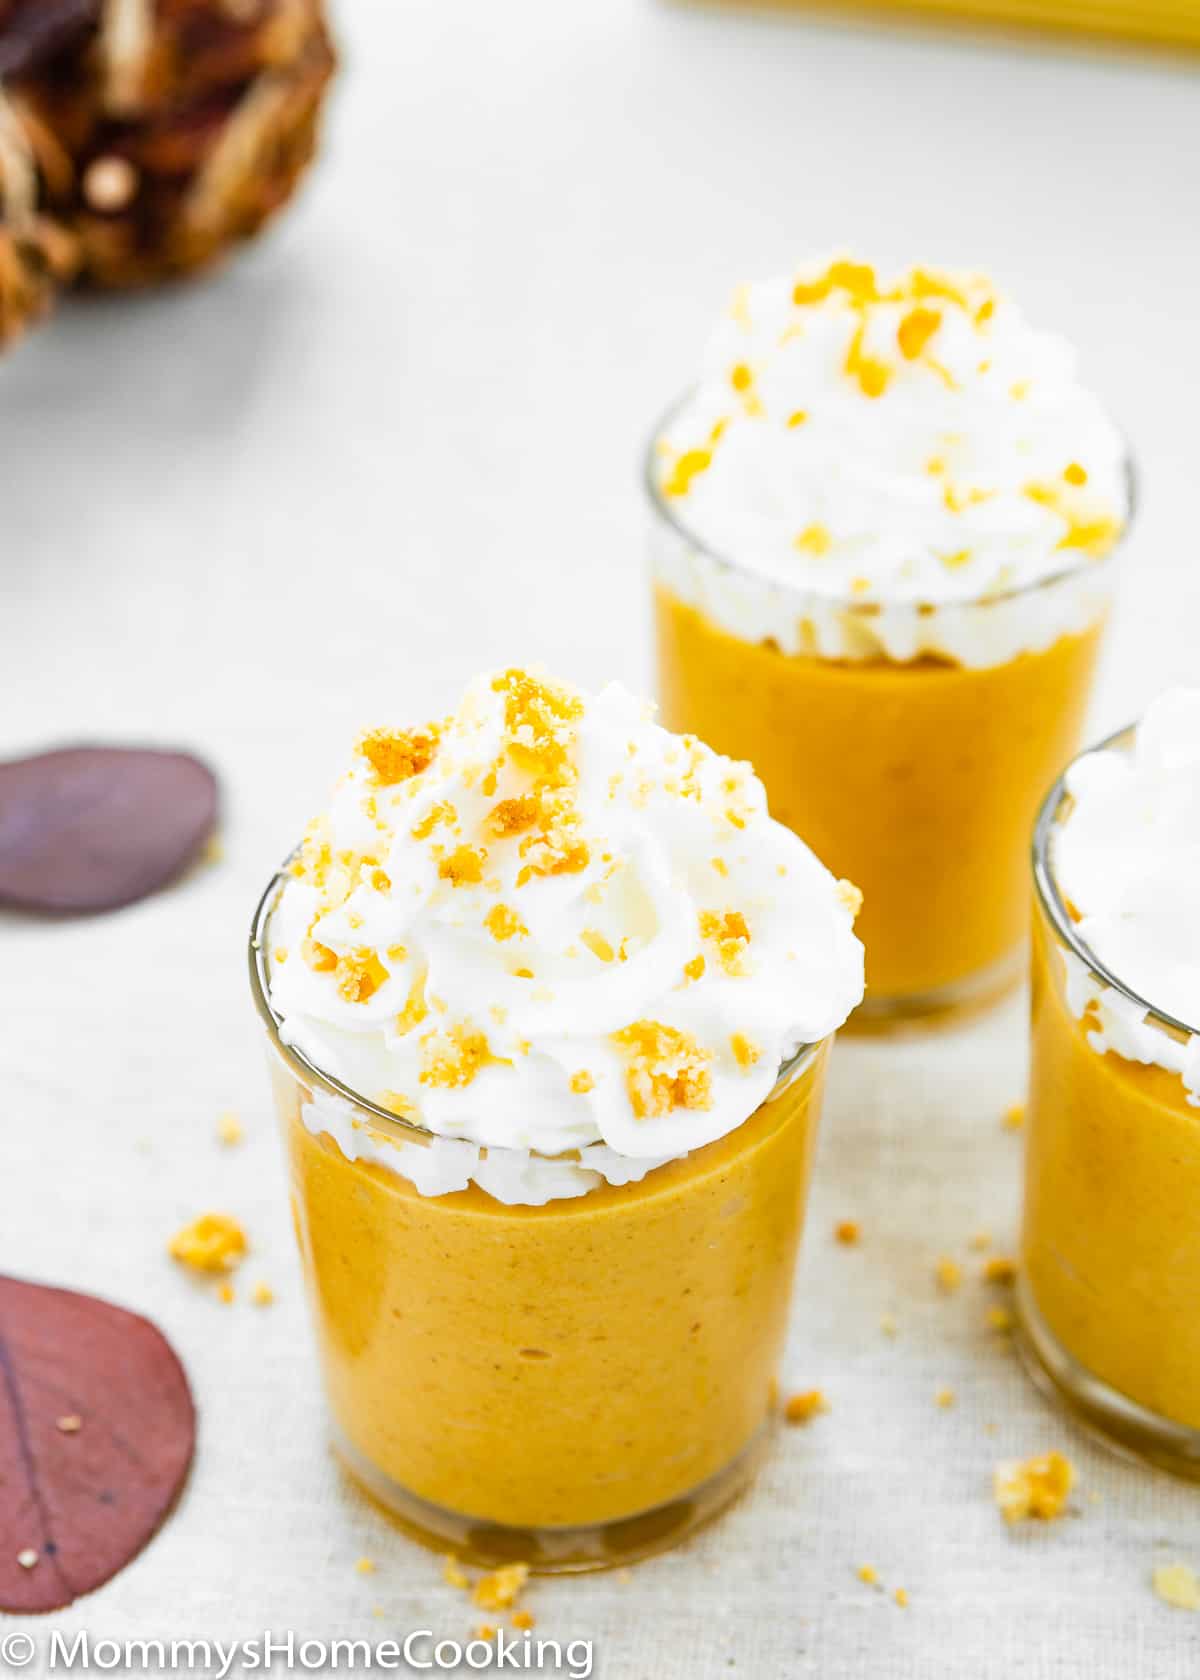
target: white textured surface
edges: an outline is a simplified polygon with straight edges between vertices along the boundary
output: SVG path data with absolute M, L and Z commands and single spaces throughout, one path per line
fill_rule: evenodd
M 102 1633 L 248 1636 L 264 1625 L 322 1637 L 424 1625 L 461 1636 L 479 1616 L 341 1480 L 328 1460 L 241 949 L 254 896 L 366 718 L 444 708 L 473 669 L 538 656 L 585 682 L 649 679 L 636 462 L 645 429 L 676 389 L 731 281 L 842 240 L 892 263 L 920 255 L 987 265 L 1047 324 L 1068 327 L 1142 462 L 1144 507 L 1095 728 L 1115 727 L 1168 682 L 1193 678 L 1200 585 L 1194 554 L 1197 241 L 1192 158 L 1200 142 L 1195 66 L 1095 53 L 632 5 L 407 6 L 356 0 L 328 162 L 302 209 L 270 242 L 213 284 L 155 299 L 76 308 L 0 370 L 5 532 L 0 569 L 0 752 L 90 735 L 190 743 L 213 757 L 227 786 L 224 862 L 167 895 L 116 917 L 53 927 L 0 920 L 0 1052 L 6 1151 L 0 1182 L 0 1267 L 98 1291 L 156 1316 L 185 1356 L 202 1406 L 199 1457 L 182 1509 L 132 1569 L 50 1625 Z M 1198 1495 L 1087 1448 L 1028 1385 L 1006 1344 L 985 1332 L 983 1285 L 939 1298 L 931 1266 L 984 1225 L 1012 1248 L 1019 1148 L 997 1117 L 1022 1086 L 1023 1017 L 1016 1003 L 951 1037 L 838 1048 L 787 1379 L 828 1390 L 831 1414 L 785 1438 L 751 1499 L 693 1548 L 616 1578 L 538 1585 L 529 1596 L 544 1633 L 594 1637 L 604 1676 L 698 1680 L 965 1680 L 1182 1678 L 1200 1662 L 1200 1620 L 1159 1604 L 1148 1584 L 1156 1560 L 1200 1557 Z M 240 1292 L 262 1274 L 279 1290 L 274 1309 L 220 1308 L 171 1268 L 162 1245 L 178 1222 L 210 1204 L 243 1216 L 256 1246 Z M 1081 1464 L 1079 1515 L 1037 1533 L 1006 1534 L 988 1494 L 993 1461 L 1058 1443 Z M 912 1594 L 907 1612 L 854 1579 L 863 1561 Z M 213 1125 L 225 1105 L 243 1112 L 247 1144 L 223 1151 Z M 829 1229 L 843 1215 L 863 1221 L 861 1250 L 834 1246 Z M 934 1408 L 940 1384 L 958 1390 L 954 1410 Z

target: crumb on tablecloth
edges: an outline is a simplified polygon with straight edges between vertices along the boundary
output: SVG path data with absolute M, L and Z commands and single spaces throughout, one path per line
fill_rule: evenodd
M 820 1413 L 828 1411 L 828 1403 L 821 1389 L 814 1389 L 792 1394 L 786 1402 L 784 1408 L 784 1418 L 789 1425 L 801 1425 L 809 1422 Z
M 994 1467 L 993 1490 L 996 1503 L 1007 1522 L 1014 1523 L 1029 1519 L 1054 1520 L 1063 1514 L 1069 1494 L 1075 1482 L 1074 1466 L 1066 1456 L 1055 1450 L 1023 1460 L 1006 1461 Z

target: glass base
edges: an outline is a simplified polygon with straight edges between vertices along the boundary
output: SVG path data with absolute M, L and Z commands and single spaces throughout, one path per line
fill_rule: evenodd
M 870 991 L 842 1028 L 841 1033 L 887 1033 L 902 1029 L 941 1029 L 990 1008 L 1016 987 L 1025 974 L 1027 953 L 1023 943 L 988 967 L 949 985 L 922 993 L 882 995 Z
M 581 1573 L 620 1567 L 672 1548 L 716 1517 L 746 1489 L 760 1465 L 773 1430 L 770 1418 L 735 1459 L 687 1496 L 630 1517 L 588 1527 L 516 1528 L 464 1517 L 422 1499 L 385 1475 L 335 1430 L 332 1446 L 348 1472 L 411 1538 L 441 1553 L 451 1552 L 461 1561 L 489 1569 L 520 1560 L 538 1574 Z
M 1026 1279 L 1020 1277 L 1017 1290 L 1017 1345 L 1034 1383 L 1047 1395 L 1065 1402 L 1075 1419 L 1107 1448 L 1135 1461 L 1151 1464 L 1190 1480 L 1200 1481 L 1200 1431 L 1151 1412 L 1087 1371 L 1066 1349 L 1049 1328 L 1034 1301 Z

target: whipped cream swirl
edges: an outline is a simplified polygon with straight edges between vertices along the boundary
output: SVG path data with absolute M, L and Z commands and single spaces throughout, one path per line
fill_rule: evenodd
M 829 657 L 910 659 L 934 651 L 974 665 L 997 663 L 1094 622 L 1109 598 L 1097 575 L 1129 519 L 1128 467 L 1122 439 L 1100 403 L 1079 381 L 1074 350 L 1060 338 L 1033 329 L 1017 306 L 980 275 L 915 268 L 887 282 L 865 264 L 838 256 L 806 266 L 793 276 L 742 288 L 708 346 L 698 387 L 656 441 L 653 472 L 661 503 L 694 549 L 667 546 L 663 579 L 736 635 L 775 640 L 785 652 L 813 652 Z M 1089 580 L 1075 591 L 1051 587 L 1041 601 L 1022 594 L 1066 573 Z
M 1068 963 L 1068 1002 L 1078 1018 L 1090 1009 L 1097 1022 L 1088 1039 L 1099 1052 L 1109 1049 L 1131 1060 L 1159 1065 L 1181 1074 L 1190 1102 L 1200 1106 L 1200 689 L 1175 689 L 1155 700 L 1135 732 L 1130 746 L 1086 753 L 1071 766 L 1064 781 L 1072 804 L 1053 834 L 1051 858 L 1059 891 L 1079 917 L 1076 933 L 1101 964 L 1147 1003 L 1194 1030 L 1186 1044 L 1146 1020 L 1144 1009 L 1097 981 L 1074 957 Z
M 459 1147 L 406 1145 L 430 1171 L 408 1173 L 429 1194 L 475 1179 L 504 1200 L 538 1201 L 632 1178 L 728 1133 L 760 1106 L 795 1047 L 832 1034 L 863 996 L 863 952 L 852 930 L 857 891 L 835 880 L 796 836 L 769 816 L 763 787 L 751 770 L 652 723 L 652 710 L 614 684 L 594 698 L 515 669 L 474 681 L 451 718 L 416 730 L 381 730 L 364 736 L 326 811 L 311 824 L 270 917 L 267 935 L 270 1000 L 284 1041 L 353 1090 Z M 326 1097 L 309 1122 L 333 1133 L 348 1154 L 368 1152 L 405 1171 L 395 1156 L 351 1136 L 349 1104 L 336 1126 Z M 540 1162 L 532 1175 L 522 1151 L 548 1157 L 578 1151 L 579 1161 Z

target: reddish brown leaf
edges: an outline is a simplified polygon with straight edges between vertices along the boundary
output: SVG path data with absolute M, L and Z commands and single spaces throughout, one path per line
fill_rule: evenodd
M 195 1412 L 186 1376 L 174 1351 L 150 1321 L 91 1296 L 0 1276 L 0 1611 L 29 1614 L 60 1608 L 104 1583 L 135 1557 L 161 1525 L 184 1483 L 195 1445 Z
M 80 913 L 116 908 L 148 895 L 170 881 L 198 856 L 216 822 L 217 786 L 211 771 L 191 755 L 143 749 L 79 746 L 0 764 L 0 902 L 30 910 Z

